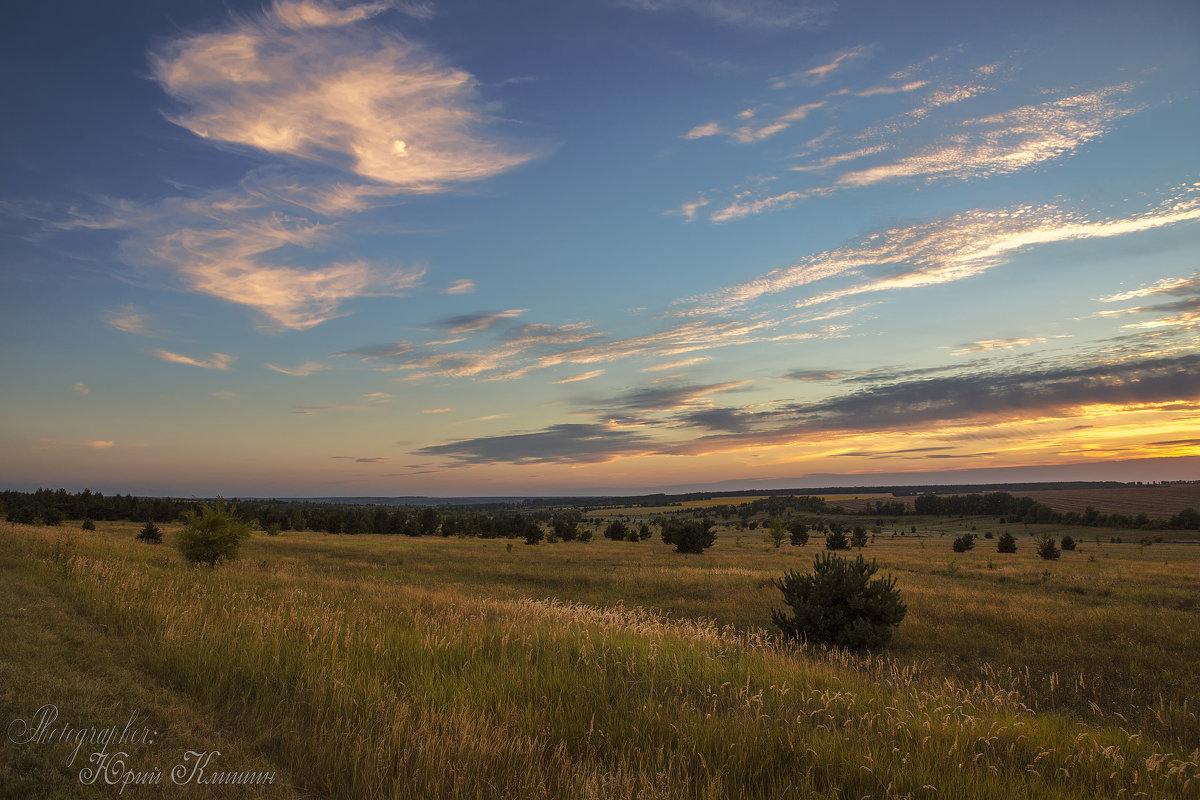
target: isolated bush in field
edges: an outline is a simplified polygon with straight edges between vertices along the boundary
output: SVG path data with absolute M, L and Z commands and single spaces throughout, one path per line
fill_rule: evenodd
M 545 533 L 538 523 L 530 523 L 524 530 L 524 536 L 525 544 L 530 545 L 535 545 L 545 539 Z
M 81 530 L 88 531 L 95 531 L 96 529 L 95 523 L 90 519 L 83 519 L 81 526 Z
M 868 542 L 868 538 L 866 530 L 861 526 L 854 526 L 851 536 L 851 545 L 856 548 L 860 549 L 866 546 Z
M 952 547 L 954 552 L 965 552 L 975 548 L 975 534 L 970 533 L 966 533 L 954 539 Z
M 615 541 L 623 541 L 627 540 L 629 531 L 628 527 L 622 520 L 613 520 L 606 528 L 604 532 L 604 537 Z
M 1015 537 L 1010 532 L 1002 532 L 997 542 L 997 551 L 1001 553 L 1013 553 L 1017 552 L 1017 545 Z
M 137 536 L 137 540 L 147 543 L 158 544 L 162 543 L 162 535 L 161 531 L 153 521 L 147 521 Z
M 905 616 L 906 608 L 895 585 L 895 577 L 871 578 L 877 570 L 876 561 L 866 562 L 860 554 L 853 560 L 831 553 L 817 555 L 812 573 L 804 574 L 789 569 L 780 580 L 771 581 L 782 592 L 785 603 L 793 610 L 793 616 L 777 609 L 772 611 L 772 619 L 786 637 L 856 650 L 873 649 L 887 645 L 893 630 Z
M 1037 550 L 1037 554 L 1042 558 L 1048 560 L 1060 558 L 1061 552 L 1057 546 L 1055 540 L 1048 535 L 1043 535 L 1039 540 Z
M 835 528 L 831 527 L 830 531 L 825 535 L 825 547 L 829 550 L 846 550 L 850 549 L 850 542 L 843 529 L 840 526 Z
M 281 531 L 281 527 L 279 523 L 273 523 L 275 522 L 269 524 L 264 528 L 264 532 L 269 536 L 278 536 Z
M 984 538 L 989 540 L 994 538 L 994 534 L 990 531 L 986 531 L 984 535 Z
M 637 529 L 631 525 L 627 527 L 627 532 L 625 537 L 625 541 L 633 542 L 637 542 L 641 541 Z
M 644 541 L 648 540 L 651 536 L 652 532 L 650 527 L 647 523 L 643 522 L 639 526 L 637 534 L 639 540 Z
M 176 546 L 187 561 L 192 564 L 206 564 L 212 567 L 219 562 L 236 558 L 242 542 L 250 537 L 250 527 L 229 510 L 223 500 L 219 499 L 211 504 L 205 504 L 187 512 L 184 517 L 184 527 L 175 537 Z
M 806 546 L 809 540 L 809 530 L 807 525 L 800 521 L 795 521 L 789 527 L 790 541 L 793 546 Z
M 593 537 L 593 532 L 590 527 L 582 526 L 577 528 L 574 540 L 581 543 L 586 543 L 591 541 Z
M 1065 551 L 1074 551 L 1076 548 L 1076 542 L 1070 535 L 1064 535 L 1060 543 L 1061 549 Z
M 675 551 L 682 553 L 699 553 L 714 543 L 716 537 L 712 520 L 706 518 L 701 520 L 671 520 L 663 523 L 661 538 L 664 543 L 674 545 Z

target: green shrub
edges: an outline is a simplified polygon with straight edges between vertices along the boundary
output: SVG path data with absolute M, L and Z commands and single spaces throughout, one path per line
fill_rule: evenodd
M 855 526 L 852 531 L 851 538 L 851 545 L 856 548 L 860 549 L 866 546 L 868 542 L 868 538 L 866 530 L 861 526 Z
M 1064 535 L 1060 543 L 1061 549 L 1064 551 L 1074 551 L 1076 548 L 1076 542 L 1070 535 Z
M 86 531 L 95 531 L 96 529 L 95 523 L 89 518 L 83 520 L 81 526 L 81 530 Z
M 790 541 L 793 546 L 806 546 L 809 540 L 809 530 L 807 525 L 800 521 L 795 521 L 789 527 Z
M 612 520 L 605 529 L 603 533 L 604 537 L 616 541 L 624 541 L 628 539 L 629 528 L 622 520 Z
M 1043 535 L 1039 540 L 1037 550 L 1037 554 L 1042 558 L 1048 560 L 1060 558 L 1061 552 L 1057 546 L 1055 540 L 1048 535 Z
M 226 508 L 224 500 L 218 498 L 214 503 L 202 505 L 186 513 L 184 518 L 185 526 L 176 536 L 176 546 L 187 561 L 192 564 L 206 564 L 213 568 L 218 562 L 235 559 L 242 543 L 250 536 L 250 526 Z
M 779 610 L 772 610 L 772 619 L 784 636 L 854 650 L 874 649 L 886 645 L 892 634 L 892 629 L 902 621 L 907 610 L 896 587 L 894 576 L 871 579 L 877 570 L 876 561 L 866 562 L 860 554 L 853 560 L 831 553 L 823 553 L 815 559 L 812 573 L 802 574 L 794 570 L 787 571 L 781 580 L 772 580 L 794 613 L 790 616 Z
M 1003 532 L 997 540 L 997 551 L 1001 553 L 1013 553 L 1017 552 L 1017 545 L 1015 537 L 1011 533 Z
M 162 543 L 162 535 L 161 531 L 153 521 L 147 521 L 137 536 L 137 540 L 147 543 L 158 544 Z
M 952 547 L 954 552 L 965 552 L 974 548 L 975 544 L 975 534 L 969 533 L 964 533 L 953 541 Z
M 671 520 L 663 524 L 661 538 L 664 543 L 674 545 L 676 552 L 685 553 L 700 553 L 715 542 L 715 533 L 712 529 L 714 523 L 707 518 L 700 520 Z
M 846 550 L 850 549 L 850 542 L 843 529 L 840 526 L 835 528 L 831 527 L 830 531 L 825 535 L 825 546 L 827 550 Z

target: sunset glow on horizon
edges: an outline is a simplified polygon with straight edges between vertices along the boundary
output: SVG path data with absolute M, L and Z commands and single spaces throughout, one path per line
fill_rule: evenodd
M 781 0 L 617 0 L 509 4 L 448 0 L 197 2 L 61 9 L 22 1 L 3 35 L 8 123 L 3 131 L 0 488 L 47 487 L 172 496 L 473 496 L 1016 481 L 1200 479 L 1200 8 L 1192 2 L 1022 4 L 970 9 L 954 3 L 849 5 Z

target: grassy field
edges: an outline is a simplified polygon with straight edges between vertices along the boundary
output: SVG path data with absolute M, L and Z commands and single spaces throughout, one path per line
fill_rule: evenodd
M 699 556 L 680 556 L 658 541 L 525 544 L 499 540 L 256 533 L 238 561 L 213 570 L 187 568 L 173 548 L 136 543 L 131 523 L 101 523 L 96 533 L 0 524 L 0 572 L 8 642 L 0 652 L 4 724 L 51 702 L 75 725 L 121 725 L 137 710 L 159 736 L 128 755 L 130 769 L 161 768 L 164 786 L 129 786 L 120 796 L 444 798 L 1200 798 L 1200 674 L 1200 545 L 1109 543 L 1130 532 L 1088 530 L 1078 549 L 1051 563 L 1037 558 L 1029 535 L 1017 525 L 1019 553 L 1001 556 L 989 539 L 958 555 L 950 547 L 954 526 L 1000 531 L 994 520 L 919 521 L 920 536 L 880 534 L 865 552 L 896 576 L 909 611 L 887 654 L 861 657 L 777 642 L 768 619 L 781 597 L 769 582 L 787 568 L 808 568 L 819 546 L 773 548 L 753 532 L 721 532 L 717 546 Z M 67 767 L 72 744 L 13 743 L 11 726 L 0 763 L 3 797 L 117 796 L 119 787 L 81 786 L 78 776 L 91 744 Z M 270 787 L 173 785 L 165 774 L 185 750 L 221 750 L 220 769 L 276 776 Z

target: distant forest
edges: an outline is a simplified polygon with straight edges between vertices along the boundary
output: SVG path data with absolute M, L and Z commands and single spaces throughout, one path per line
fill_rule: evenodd
M 698 507 L 681 505 L 690 495 L 637 498 L 588 498 L 588 503 L 576 503 L 577 498 L 492 501 L 475 505 L 405 505 L 319 501 L 246 499 L 231 502 L 238 515 L 261 529 L 271 531 L 306 530 L 340 534 L 372 533 L 417 536 L 476 536 L 486 538 L 524 538 L 545 523 L 560 531 L 573 530 L 583 521 L 581 509 L 610 507 L 618 517 L 622 508 L 678 506 L 660 514 L 702 516 L 725 522 L 748 523 L 775 517 L 838 515 L 881 518 L 913 516 L 998 516 L 1002 522 L 1045 523 L 1114 528 L 1200 530 L 1200 512 L 1187 507 L 1168 519 L 1151 518 L 1144 514 L 1103 513 L 1089 507 L 1082 512 L 1059 512 L 1031 498 L 1000 492 L 954 495 L 918 494 L 911 506 L 900 500 L 876 500 L 858 511 L 849 511 L 813 495 L 774 494 L 743 503 Z M 188 511 L 204 501 L 196 499 L 146 498 L 119 494 L 108 496 L 88 490 L 73 494 L 63 490 L 40 489 L 34 492 L 0 491 L 0 511 L 9 522 L 57 526 L 68 520 L 119 520 L 165 522 L 181 520 Z

